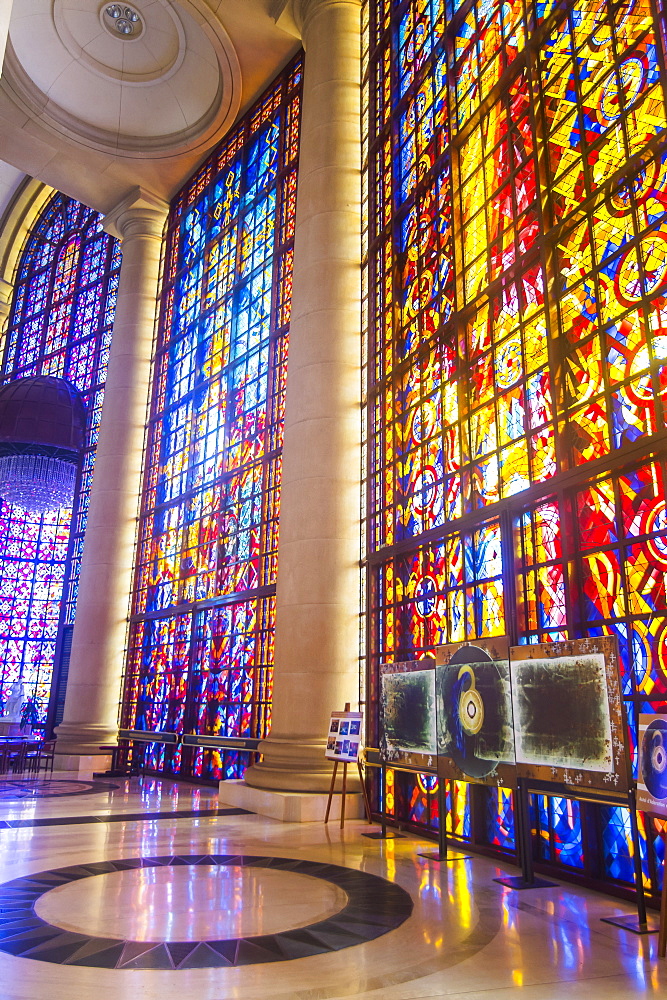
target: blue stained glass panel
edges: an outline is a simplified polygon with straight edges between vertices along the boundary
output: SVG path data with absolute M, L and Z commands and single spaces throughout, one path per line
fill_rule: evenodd
M 632 839 L 629 811 L 621 807 L 603 806 L 601 810 L 601 816 L 604 864 L 607 876 L 613 879 L 629 883 L 634 883 L 634 864 L 633 859 L 634 851 Z
M 578 801 L 572 799 L 553 796 L 549 798 L 550 807 L 555 859 L 561 863 L 570 867 L 583 868 L 584 862 L 581 823 L 581 808 Z
M 513 795 L 510 789 L 499 787 L 486 790 L 486 806 L 485 810 L 486 826 L 486 835 L 488 842 L 504 850 L 511 851 L 515 849 L 515 832 L 513 806 Z
M 300 71 L 297 57 L 223 141 L 175 199 L 168 224 L 163 297 L 159 327 L 144 497 L 123 713 L 126 724 L 153 730 L 167 718 L 172 729 L 218 736 L 266 736 L 270 723 L 281 448 L 296 192 Z M 209 778 L 240 777 L 249 760 L 248 754 L 210 750 L 161 759 L 155 766 Z M 177 647 L 183 652 L 163 663 L 163 652 Z M 151 697 L 156 705 L 150 713 L 144 709 Z M 171 635 L 178 620 L 178 642 Z
M 20 256 L 0 375 L 2 382 L 38 375 L 50 375 L 67 379 L 81 391 L 87 410 L 87 435 L 82 462 L 82 475 L 74 510 L 66 508 L 40 516 L 2 502 L 0 506 L 0 697 L 6 699 L 11 682 L 21 680 L 25 696 L 35 698 L 41 724 L 45 722 L 49 702 L 59 630 L 74 623 L 79 574 L 106 373 L 121 262 L 120 244 L 103 231 L 99 214 L 58 193 L 49 200 L 28 237 Z

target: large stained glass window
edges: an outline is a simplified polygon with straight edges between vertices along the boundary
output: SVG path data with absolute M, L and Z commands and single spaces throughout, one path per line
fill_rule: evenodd
M 121 258 L 120 243 L 104 232 L 100 215 L 58 193 L 51 198 L 32 229 L 20 258 L 3 354 L 1 377 L 3 382 L 36 375 L 49 375 L 66 378 L 81 391 L 87 410 L 87 433 L 80 488 L 73 507 L 38 516 L 2 502 L 0 506 L 0 681 L 4 699 L 12 682 L 21 679 L 26 696 L 36 697 L 41 722 L 46 721 L 55 666 L 65 665 L 75 614 L 80 565 L 115 308 Z M 56 695 L 64 696 L 64 669 L 60 684 L 54 686 L 51 722 L 58 721 Z
M 193 732 L 205 735 L 263 737 L 270 727 L 270 716 L 283 414 L 290 308 L 300 109 L 300 60 L 289 66 L 174 200 L 168 224 L 161 305 L 123 713 L 124 726 L 152 731 Z M 247 755 L 229 751 L 165 751 L 156 746 L 149 760 L 156 768 L 210 778 L 240 776 L 248 762 Z
M 665 511 L 667 440 L 667 127 L 661 26 L 650 0 L 366 0 L 364 7 L 364 240 L 367 443 L 368 692 L 372 727 L 378 665 L 385 659 L 412 659 L 441 643 L 507 634 L 513 644 L 612 634 L 618 637 L 632 740 L 638 710 L 667 708 L 667 518 Z M 595 813 L 572 799 L 536 795 L 532 804 L 536 856 L 591 874 L 629 881 L 629 864 L 615 860 L 610 846 L 628 842 L 627 812 L 611 806 Z M 473 838 L 506 850 L 514 845 L 510 793 L 474 789 Z M 645 833 L 647 871 L 654 872 L 657 830 Z

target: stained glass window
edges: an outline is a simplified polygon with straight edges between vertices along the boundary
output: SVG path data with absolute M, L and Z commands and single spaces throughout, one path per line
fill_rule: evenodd
M 384 773 L 384 803 L 383 807 L 388 815 L 401 817 L 416 827 L 434 831 L 438 829 L 439 822 L 438 799 L 438 781 L 437 776 L 387 768 Z
M 580 805 L 576 800 L 558 796 L 536 795 L 537 809 L 533 809 L 533 815 L 536 819 L 532 825 L 538 829 L 532 831 L 538 835 L 538 856 L 545 860 L 551 860 L 569 867 L 583 868 L 584 862 L 581 815 Z
M 513 795 L 510 789 L 501 787 L 485 789 L 486 803 L 485 817 L 486 821 L 486 839 L 488 843 L 505 850 L 512 850 L 516 847 L 513 802 Z
M 445 784 L 445 827 L 447 834 L 456 839 L 467 840 L 471 838 L 471 806 L 470 785 L 465 782 L 446 779 Z
M 283 414 L 290 308 L 300 106 L 301 62 L 297 59 L 277 80 L 175 198 L 168 221 L 161 306 L 123 713 L 125 726 L 221 736 L 266 736 L 270 718 Z M 189 750 L 182 756 L 155 747 L 149 760 L 155 767 L 205 777 L 238 777 L 248 764 L 247 753 Z
M 665 594 L 667 529 L 664 494 L 665 463 L 655 460 L 627 466 L 625 470 L 594 477 L 582 488 L 567 490 L 562 497 L 553 497 L 522 510 L 514 519 L 515 549 L 522 555 L 518 575 L 518 609 L 519 641 L 535 641 L 592 635 L 616 635 L 619 645 L 623 688 L 629 718 L 650 705 L 660 708 L 667 699 L 666 653 L 667 599 Z
M 605 872 L 610 878 L 630 883 L 634 881 L 633 844 L 630 823 L 629 811 L 619 807 L 610 807 L 606 806 L 602 808 L 603 824 L 603 841 Z
M 631 741 L 639 710 L 667 706 L 667 522 L 665 518 L 667 343 L 667 138 L 661 30 L 649 0 L 553 3 L 549 0 L 366 0 L 363 10 L 364 305 L 366 437 L 366 523 L 368 691 L 377 691 L 378 663 L 427 653 L 440 643 L 505 634 L 516 644 L 611 634 L 618 636 Z M 608 860 L 624 823 L 617 807 L 600 812 L 599 832 L 582 834 L 582 814 L 576 799 L 540 796 L 533 809 L 536 854 L 551 863 L 586 869 L 586 852 L 597 838 L 598 858 L 587 867 L 623 879 L 628 866 Z M 484 793 L 487 844 L 511 845 L 508 795 Z
M 103 231 L 101 215 L 58 193 L 50 199 L 30 233 L 20 257 L 5 342 L 1 377 L 3 382 L 36 375 L 49 375 L 66 378 L 81 391 L 87 410 L 87 435 L 80 488 L 73 507 L 38 516 L 2 502 L 0 506 L 0 682 L 4 699 L 12 682 L 21 678 L 26 696 L 36 697 L 41 722 L 45 723 L 58 648 L 74 621 L 81 558 L 115 308 L 121 256 L 120 244 Z

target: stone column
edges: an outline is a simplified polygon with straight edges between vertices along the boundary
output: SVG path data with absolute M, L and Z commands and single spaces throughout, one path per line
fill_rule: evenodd
M 360 0 L 297 0 L 292 8 L 306 49 L 295 239 L 293 289 L 284 438 L 277 592 L 273 721 L 270 737 L 260 745 L 265 760 L 246 771 L 246 783 L 254 787 L 292 791 L 327 791 L 332 769 L 324 754 L 330 711 L 358 702 L 360 511 L 360 311 L 361 287 Z
M 8 37 L 11 14 L 13 4 L 13 0 L 0 0 L 0 74 L 2 71 L 6 46 Z
M 132 578 L 137 515 L 163 227 L 169 205 L 137 188 L 105 218 L 105 229 L 122 240 L 123 254 L 115 317 L 83 555 L 63 721 L 57 729 L 57 753 L 63 756 L 98 755 L 100 745 L 115 742 Z

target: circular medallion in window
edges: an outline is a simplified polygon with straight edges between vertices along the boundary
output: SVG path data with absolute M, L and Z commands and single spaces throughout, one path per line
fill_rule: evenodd
M 102 22 L 106 29 L 115 37 L 123 41 L 129 41 L 139 38 L 143 32 L 144 26 L 142 19 L 137 11 L 133 6 L 123 3 L 105 3 L 100 12 Z

